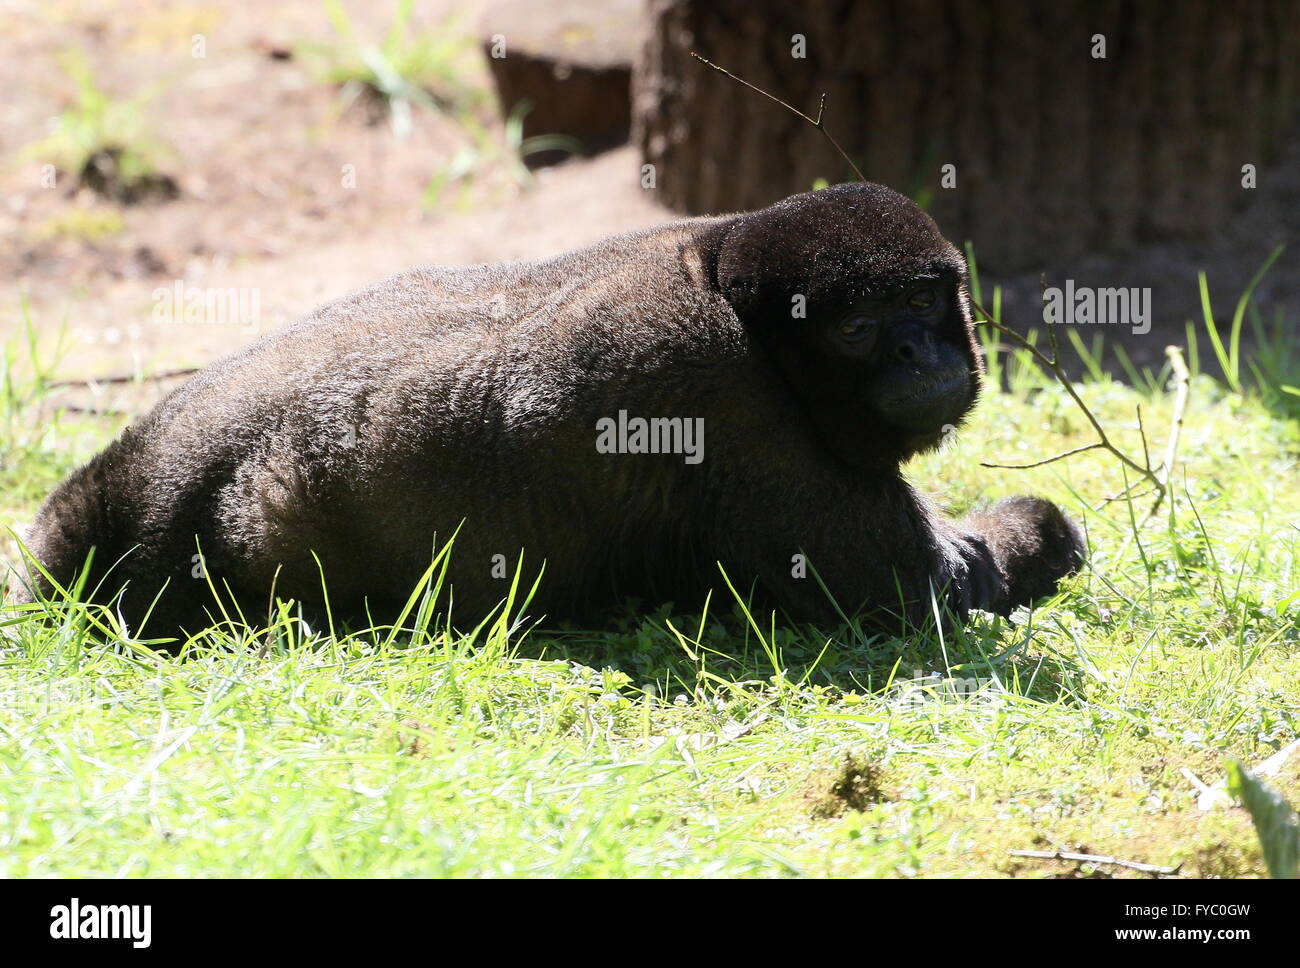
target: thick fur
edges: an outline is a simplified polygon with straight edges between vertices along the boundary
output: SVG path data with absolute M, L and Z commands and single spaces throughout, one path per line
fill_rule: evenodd
M 130 624 L 138 621 L 165 584 L 147 632 L 206 626 L 213 601 L 196 556 L 217 588 L 230 588 L 252 621 L 265 616 L 272 592 L 320 610 L 322 568 L 335 617 L 389 616 L 427 567 L 434 547 L 457 532 L 449 572 L 454 617 L 468 624 L 495 607 L 510 587 L 493 562 L 546 567 L 534 613 L 577 617 L 628 595 L 698 607 L 723 568 L 738 589 L 752 588 L 796 619 L 824 620 L 867 606 L 924 613 L 931 589 L 947 589 L 958 608 L 1007 609 L 1049 592 L 1082 561 L 1079 530 L 1052 505 L 1028 499 L 997 505 L 961 526 L 944 521 L 899 475 L 899 462 L 939 437 L 890 426 L 864 399 L 872 369 L 827 356 L 807 334 L 867 293 L 922 277 L 947 279 L 957 297 L 945 336 L 969 364 L 968 410 L 979 388 L 979 371 L 960 257 L 923 211 L 880 185 L 851 184 L 800 195 L 753 214 L 682 220 L 545 261 L 466 268 L 416 268 L 331 304 L 207 368 L 172 394 L 52 493 L 39 512 L 28 545 L 58 582 L 68 585 L 95 548 L 89 587 L 105 602 L 126 585 L 119 607 Z M 596 422 L 621 410 L 632 416 L 704 418 L 704 460 L 690 465 L 678 454 L 598 454 Z M 807 318 L 791 318 L 792 293 L 807 296 Z M 805 555 L 812 568 L 796 578 L 795 555 Z

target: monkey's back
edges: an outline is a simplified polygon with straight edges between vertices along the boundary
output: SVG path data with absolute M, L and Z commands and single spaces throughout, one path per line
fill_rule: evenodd
M 459 527 L 450 569 L 458 607 L 480 612 L 505 595 L 499 561 L 513 567 L 521 550 L 534 568 L 545 559 L 550 602 L 563 612 L 596 594 L 690 567 L 676 559 L 694 538 L 680 533 L 682 517 L 701 500 L 700 481 L 682 473 L 680 455 L 656 455 L 639 460 L 597 459 L 596 423 L 618 405 L 639 416 L 688 416 L 709 406 L 698 394 L 700 362 L 744 357 L 746 341 L 725 304 L 709 288 L 706 268 L 693 253 L 693 238 L 719 221 L 702 218 L 605 241 L 589 249 L 539 262 L 460 268 L 419 267 L 345 297 L 209 366 L 169 396 L 51 495 L 39 513 L 29 545 L 58 582 L 67 583 L 96 546 L 94 582 L 102 580 L 105 595 L 129 581 L 127 614 L 138 613 L 167 581 L 161 613 L 193 628 L 210 595 L 203 573 L 264 609 L 272 582 L 280 596 L 319 601 L 323 567 L 333 604 L 406 597 L 434 550 Z

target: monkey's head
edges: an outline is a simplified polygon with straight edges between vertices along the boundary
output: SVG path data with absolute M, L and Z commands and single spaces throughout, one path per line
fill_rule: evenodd
M 723 222 L 715 267 L 720 290 L 791 389 L 827 446 L 842 460 L 854 467 L 879 468 L 936 445 L 965 418 L 977 398 L 982 378 L 966 284 L 966 262 L 924 211 L 900 194 L 877 184 L 850 183 L 790 197 L 768 208 Z

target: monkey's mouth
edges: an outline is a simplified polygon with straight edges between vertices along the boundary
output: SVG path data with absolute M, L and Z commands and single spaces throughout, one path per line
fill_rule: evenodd
M 967 386 L 969 379 L 968 373 L 963 369 L 955 369 L 927 378 L 920 378 L 911 384 L 909 388 L 897 395 L 893 396 L 891 402 L 898 407 L 921 406 L 955 395 Z
M 951 368 L 932 375 L 918 375 L 907 381 L 905 385 L 884 396 L 880 403 L 881 409 L 895 425 L 913 432 L 931 432 L 957 420 L 969 404 L 971 395 L 970 374 L 965 368 Z

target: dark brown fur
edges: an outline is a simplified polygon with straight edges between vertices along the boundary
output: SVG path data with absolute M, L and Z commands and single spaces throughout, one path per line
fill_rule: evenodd
M 938 415 L 910 422 L 874 401 L 889 380 L 924 381 L 927 357 L 902 368 L 826 349 L 825 322 L 877 292 L 925 278 L 939 279 L 952 306 L 934 326 L 933 352 L 960 359 L 969 377 L 941 402 L 956 422 L 976 400 L 979 374 L 961 258 L 924 212 L 880 186 L 853 184 L 800 195 L 755 213 L 680 221 L 541 262 L 462 268 L 417 268 L 335 302 L 211 366 L 180 388 L 54 491 L 39 512 L 29 546 L 59 582 L 68 584 L 95 547 L 92 582 L 107 601 L 126 583 L 122 612 L 133 623 L 167 582 L 151 627 L 158 632 L 204 627 L 212 601 L 207 582 L 193 577 L 198 549 L 216 586 L 229 585 L 252 620 L 265 615 L 270 590 L 314 608 L 321 604 L 320 559 L 335 616 L 391 613 L 459 525 L 449 572 L 455 617 L 474 622 L 503 599 L 510 581 L 492 577 L 493 555 L 546 567 L 535 612 L 575 616 L 630 594 L 697 607 L 724 567 L 738 589 L 752 586 L 797 620 L 838 616 L 813 574 L 792 576 L 792 557 L 803 553 L 846 613 L 863 606 L 925 611 L 930 588 L 947 588 L 957 608 L 1007 609 L 1046 593 L 1078 566 L 1084 547 L 1077 527 L 1052 505 L 1031 499 L 1003 502 L 959 525 L 943 520 L 900 477 L 899 462 L 939 440 Z M 622 409 L 634 416 L 704 418 L 704 458 L 693 466 L 674 454 L 597 454 L 596 423 Z M 807 319 L 791 318 L 792 294 L 807 296 Z

